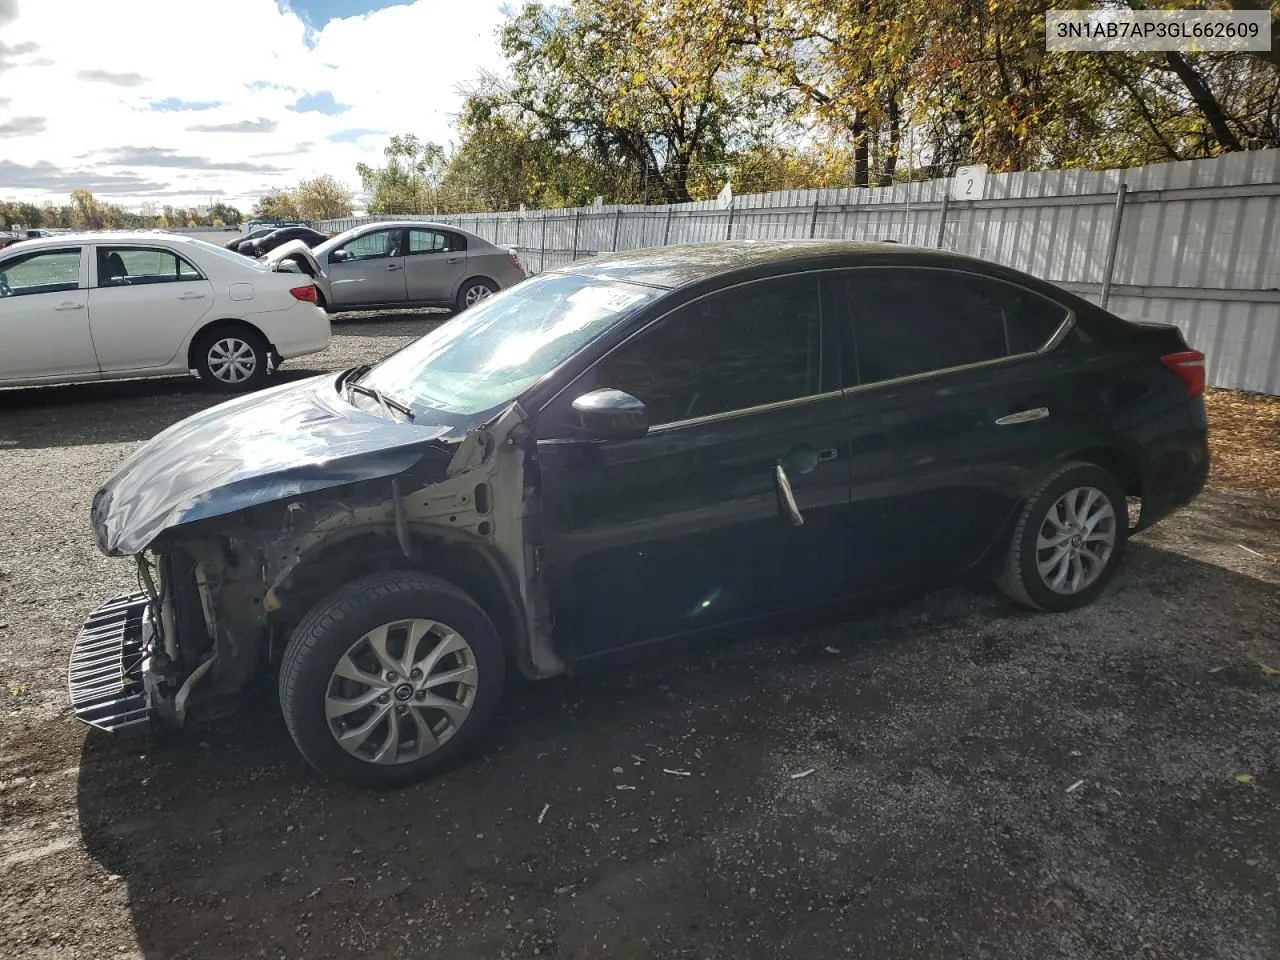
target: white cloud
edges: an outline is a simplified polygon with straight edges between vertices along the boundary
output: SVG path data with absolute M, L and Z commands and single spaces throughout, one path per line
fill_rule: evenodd
M 68 185 L 82 181 L 128 205 L 163 195 L 169 203 L 194 203 L 217 194 L 247 207 L 264 190 L 323 172 L 357 187 L 356 162 L 377 163 L 389 133 L 411 133 L 442 142 L 452 139 L 452 119 L 460 104 L 459 86 L 500 65 L 496 31 L 502 20 L 501 0 L 421 0 L 335 21 L 314 32 L 275 0 L 182 0 L 182 19 L 173 19 L 174 0 L 115 0 L 110 4 L 73 0 L 16 0 L 0 0 L 6 45 L 0 52 L 5 99 L 0 101 L 0 166 L 13 177 L 0 177 L 0 196 L 13 199 L 65 201 Z M 346 111 L 291 110 L 300 98 L 327 94 Z

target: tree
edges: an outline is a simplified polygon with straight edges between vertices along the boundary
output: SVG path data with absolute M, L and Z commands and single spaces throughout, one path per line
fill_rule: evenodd
M 243 220 L 243 216 L 237 208 L 220 202 L 214 202 L 208 214 L 210 221 L 219 220 L 225 225 L 238 226 Z
M 259 199 L 254 206 L 253 213 L 254 218 L 272 220 L 291 220 L 300 219 L 296 199 L 291 191 L 283 190 L 273 190 Z M 167 219 L 172 220 L 169 214 L 170 208 L 166 207 L 165 214 Z
M 671 202 L 689 199 L 689 172 L 697 162 L 720 160 L 729 142 L 751 137 L 765 106 L 751 71 L 746 70 L 742 53 L 719 29 L 731 0 L 575 0 L 562 8 L 530 3 L 502 31 L 501 44 L 514 80 L 509 84 L 487 76 L 482 92 L 492 103 L 514 107 L 535 135 L 555 144 L 587 152 L 600 162 L 626 164 L 636 184 L 651 176 Z
M 375 168 L 363 163 L 356 165 L 367 199 L 367 210 L 376 213 L 409 213 L 438 212 L 440 204 L 439 191 L 448 167 L 448 159 L 443 147 L 433 142 L 420 140 L 415 134 L 394 135 L 383 152 L 387 160 L 385 166 Z
M 350 216 L 353 211 L 353 196 L 351 191 L 332 176 L 324 175 L 307 180 L 300 181 L 291 193 L 298 214 L 301 218 L 313 221 L 331 219 Z

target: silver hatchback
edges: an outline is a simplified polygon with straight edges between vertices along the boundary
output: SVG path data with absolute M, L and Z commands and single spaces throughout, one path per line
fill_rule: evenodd
M 300 240 L 285 244 L 265 256 L 268 262 L 291 260 L 315 279 L 322 298 L 321 306 L 330 312 L 443 305 L 459 311 L 527 277 L 514 250 L 497 246 L 474 234 L 446 224 L 418 221 L 381 221 L 355 227 L 308 250 Z

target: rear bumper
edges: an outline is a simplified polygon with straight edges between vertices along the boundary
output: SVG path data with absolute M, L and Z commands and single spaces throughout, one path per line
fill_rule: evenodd
M 320 352 L 328 347 L 331 337 L 331 322 L 327 313 L 313 304 L 300 301 L 286 310 L 250 316 L 248 320 L 258 326 L 268 338 L 282 360 Z
M 1145 471 L 1143 477 L 1142 510 L 1137 529 L 1145 529 L 1189 503 L 1199 495 L 1207 482 L 1210 462 L 1207 433 L 1199 432 L 1181 437 L 1162 446 Z
M 72 647 L 69 669 L 69 690 L 72 707 L 78 719 L 105 732 L 115 733 L 148 725 L 151 714 L 151 695 L 145 680 L 155 629 L 150 603 L 145 593 L 118 595 L 100 606 L 87 618 Z

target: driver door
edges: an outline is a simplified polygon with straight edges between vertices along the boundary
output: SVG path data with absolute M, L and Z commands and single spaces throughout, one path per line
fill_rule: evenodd
M 0 263 L 0 349 L 0 380 L 36 379 L 44 377 L 97 375 L 99 366 L 90 332 L 87 304 L 87 260 L 80 245 L 14 256 Z
M 402 303 L 406 301 L 406 284 L 404 266 L 404 230 L 399 228 L 370 231 L 354 238 L 329 254 L 327 269 L 334 307 L 345 307 Z
M 839 354 L 834 323 L 820 306 L 819 279 L 810 274 L 759 281 L 709 295 L 670 313 L 611 352 L 550 404 L 540 417 L 538 449 L 551 598 L 558 645 L 576 659 L 824 602 L 845 593 L 850 433 L 844 398 L 839 391 Z M 582 394 L 604 386 L 623 390 L 645 402 L 651 426 L 647 435 L 635 440 L 589 441 L 570 439 L 568 404 Z M 779 494 L 776 471 L 783 467 L 804 523 L 797 526 Z

